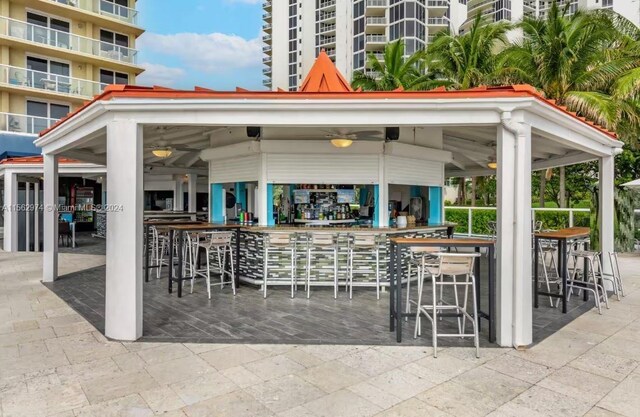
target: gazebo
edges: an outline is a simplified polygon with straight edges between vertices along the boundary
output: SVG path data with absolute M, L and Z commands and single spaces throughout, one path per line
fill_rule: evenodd
M 166 88 L 114 85 L 45 132 L 36 141 L 44 156 L 44 205 L 55 208 L 60 157 L 70 157 L 107 166 L 108 204 L 117 208 L 107 214 L 107 245 L 105 335 L 118 340 L 136 340 L 142 336 L 143 248 L 143 177 L 159 167 L 185 173 L 194 168 L 208 168 L 212 191 L 221 172 L 234 181 L 251 180 L 257 184 L 257 212 L 261 225 L 268 226 L 269 186 L 276 181 L 328 173 L 334 177 L 358 175 L 377 186 L 378 227 L 388 227 L 388 185 L 403 178 L 430 175 L 429 186 L 443 187 L 445 176 L 497 175 L 497 335 L 500 346 L 522 347 L 532 343 L 531 172 L 537 170 L 597 160 L 600 168 L 599 223 L 602 251 L 614 251 L 614 158 L 623 145 L 614 134 L 556 104 L 528 85 L 477 88 L 460 91 L 445 90 L 373 92 L 353 91 L 323 52 L 300 91 L 216 91 L 198 87 L 189 91 Z M 54 209 L 44 211 L 44 282 L 57 279 L 57 215 Z M 399 138 L 371 136 L 344 150 L 330 146 L 326 130 L 384 130 L 390 126 L 399 128 Z M 149 148 L 189 146 L 187 151 L 175 153 L 169 164 L 149 153 Z M 210 193 L 210 208 L 217 207 L 218 193 Z M 259 134 L 250 136 L 246 127 L 258 127 Z M 340 161 L 334 165 L 321 165 L 319 161 Z

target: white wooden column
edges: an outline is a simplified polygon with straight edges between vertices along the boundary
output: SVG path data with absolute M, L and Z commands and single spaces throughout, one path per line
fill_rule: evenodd
M 385 227 L 389 227 L 389 199 L 388 192 L 389 186 L 385 174 L 385 159 L 384 155 L 379 155 L 379 168 L 378 191 L 377 201 L 375 201 L 376 209 L 378 212 L 378 224 L 373 226 Z
M 44 184 L 43 238 L 43 244 L 44 248 L 43 261 L 43 282 L 52 282 L 56 280 L 58 275 L 58 189 L 59 184 L 58 171 L 59 164 L 57 155 L 47 154 L 43 154 Z
M 497 156 L 497 197 L 498 201 L 497 212 L 497 280 L 496 284 L 497 300 L 497 342 L 502 346 L 524 347 L 532 343 L 532 297 L 531 272 L 532 268 L 531 249 L 531 126 L 515 122 L 510 118 L 498 127 Z
M 267 202 L 268 198 L 267 197 L 267 155 L 263 153 L 260 156 L 260 167 L 256 203 L 256 212 L 259 219 L 259 226 L 268 226 L 268 204 L 272 204 L 272 202 Z
M 17 174 L 11 171 L 7 170 L 4 175 L 4 232 L 3 241 L 4 251 L 9 252 L 14 252 L 18 251 L 18 195 L 18 189 Z
M 34 213 L 34 252 L 40 252 L 40 243 L 39 239 L 40 225 L 40 195 L 39 197 L 40 189 L 40 185 L 37 180 L 34 184 L 34 208 L 35 206 Z
M 174 211 L 184 211 L 184 197 L 183 176 L 181 175 L 174 176 L 175 185 L 174 190 L 175 188 L 174 194 L 173 207 Z
M 615 185 L 614 181 L 615 177 L 615 163 L 614 156 L 607 156 L 599 159 L 599 216 L 598 220 L 600 239 L 600 249 L 604 254 L 605 261 L 603 263 L 603 267 L 607 273 L 611 273 L 610 264 L 606 259 L 608 255 L 605 253 L 615 251 L 614 238 L 614 193 Z M 606 282 L 609 287 L 611 282 Z M 610 286 L 609 290 L 613 290 Z
M 107 182 L 109 186 L 109 205 L 115 208 L 107 213 L 106 261 L 105 324 L 105 335 L 110 338 L 121 340 L 136 340 L 142 336 L 142 312 L 143 304 L 142 295 L 143 219 L 143 158 L 142 127 L 131 120 L 117 120 L 107 124 Z
M 188 174 L 188 211 L 193 212 L 198 212 L 197 203 L 197 174 Z

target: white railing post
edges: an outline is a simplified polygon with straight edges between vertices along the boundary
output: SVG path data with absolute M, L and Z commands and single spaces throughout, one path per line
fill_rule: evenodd
M 570 209 L 569 214 L 569 227 L 573 227 L 574 223 L 574 213 L 573 209 Z
M 473 217 L 471 208 L 468 208 L 468 236 L 470 237 L 472 234 L 473 229 L 472 226 Z

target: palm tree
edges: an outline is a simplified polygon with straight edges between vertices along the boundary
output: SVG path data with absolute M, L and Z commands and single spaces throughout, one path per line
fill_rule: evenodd
M 369 53 L 367 57 L 367 69 L 373 71 L 375 75 L 370 75 L 362 71 L 354 71 L 352 85 L 355 88 L 359 88 L 370 91 L 389 91 L 401 88 L 408 90 L 413 90 L 429 88 L 433 88 L 439 86 L 437 82 L 432 84 L 429 76 L 424 74 L 420 67 L 420 61 L 423 53 L 419 51 L 408 57 L 405 57 L 405 47 L 402 40 L 397 40 L 386 45 L 384 51 L 384 58 L 381 62 L 373 53 Z
M 455 89 L 467 89 L 481 85 L 491 84 L 494 80 L 497 67 L 497 50 L 506 46 L 508 41 L 506 35 L 511 27 L 510 23 L 502 22 L 487 24 L 480 13 L 475 19 L 469 31 L 461 35 L 453 34 L 447 31 L 438 33 L 426 50 L 425 59 L 425 64 L 429 72 L 433 77 L 449 87 Z
M 633 102 L 623 105 L 616 95 L 636 98 L 639 86 L 637 69 L 640 65 L 640 57 L 638 44 L 622 32 L 616 21 L 620 19 L 607 12 L 575 12 L 572 16 L 567 15 L 569 3 L 562 10 L 555 1 L 544 19 L 526 18 L 517 25 L 522 31 L 522 38 L 501 53 L 499 80 L 509 83 L 517 82 L 531 84 L 544 92 L 547 97 L 611 129 L 616 129 L 618 122 L 625 119 L 633 120 L 639 117 Z M 619 92 L 615 93 L 617 83 Z

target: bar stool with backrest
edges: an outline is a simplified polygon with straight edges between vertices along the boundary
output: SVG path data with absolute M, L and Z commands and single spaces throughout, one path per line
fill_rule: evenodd
M 311 264 L 313 256 L 318 255 L 322 255 L 331 256 L 333 260 L 334 299 L 337 299 L 338 289 L 338 237 L 336 233 L 328 232 L 310 232 L 307 238 L 308 242 L 307 251 L 307 278 L 306 282 L 307 290 L 307 298 L 310 298 L 311 278 Z M 314 270 L 319 271 L 324 268 L 317 264 L 314 266 Z
M 443 250 L 439 247 L 421 247 L 418 246 L 414 247 L 409 247 L 409 259 L 407 271 L 406 306 L 406 313 L 409 314 L 411 313 L 412 304 L 417 306 L 418 302 L 411 299 L 411 282 L 414 278 L 413 276 L 415 271 L 415 281 L 418 282 L 422 276 L 422 267 L 423 263 L 430 265 L 437 261 L 437 254 Z M 408 316 L 404 319 L 408 322 Z
M 232 287 L 233 294 L 236 295 L 235 275 L 234 264 L 234 252 L 232 246 L 232 241 L 233 233 L 224 231 L 208 231 L 197 234 L 197 239 L 190 245 L 192 252 L 191 258 L 195 264 L 198 251 L 203 250 L 205 253 L 206 265 L 206 269 L 197 269 L 192 279 L 191 290 L 193 292 L 193 281 L 196 275 L 202 276 L 206 278 L 207 290 L 209 299 L 211 299 L 211 276 L 212 272 L 220 275 L 220 283 L 212 285 L 220 285 L 221 288 L 230 283 Z M 227 259 L 229 259 L 229 269 L 227 269 Z M 227 281 L 226 277 L 230 278 Z
M 297 237 L 296 233 L 284 232 L 269 232 L 263 234 L 263 242 L 264 246 L 263 255 L 263 297 L 267 298 L 267 289 L 269 282 L 269 272 L 281 272 L 290 271 L 291 293 L 291 298 L 294 298 L 297 289 L 296 266 L 296 261 L 297 253 L 296 249 Z M 271 266 L 269 262 L 270 255 L 285 255 L 289 257 L 290 261 L 289 265 L 285 267 L 278 265 Z
M 574 289 L 577 289 L 579 294 L 584 290 L 593 293 L 594 297 L 595 305 L 600 315 L 602 313 L 601 305 L 603 301 L 607 309 L 609 308 L 607 293 L 604 284 L 604 280 L 614 281 L 609 277 L 603 276 L 603 270 L 599 252 L 588 250 L 585 249 L 585 243 L 588 243 L 588 239 L 583 239 L 577 241 L 572 244 L 568 254 L 567 265 L 567 269 L 569 278 L 567 282 L 568 293 L 567 298 L 570 299 Z M 586 263 L 587 267 L 587 272 L 579 266 Z M 573 266 L 571 268 L 568 260 L 572 261 Z
M 603 276 L 610 278 L 613 282 L 614 293 L 619 301 L 621 300 L 621 296 L 625 298 L 625 294 L 620 271 L 618 260 L 618 254 L 615 252 L 608 252 L 608 257 L 611 268 L 611 273 L 603 273 Z
M 348 271 L 347 282 L 345 287 L 349 292 L 349 299 L 352 299 L 353 287 L 360 285 L 353 281 L 354 269 L 354 264 L 363 264 L 370 265 L 370 259 L 359 260 L 355 260 L 356 254 L 364 255 L 371 254 L 375 254 L 375 271 L 376 291 L 377 299 L 380 299 L 380 241 L 375 234 L 367 233 L 353 233 L 349 235 L 348 256 Z M 359 284 L 366 285 L 369 283 Z
M 418 297 L 414 338 L 421 334 L 421 316 L 423 315 L 429 319 L 432 325 L 432 337 L 434 353 L 434 357 L 437 357 L 437 337 L 473 337 L 476 350 L 476 357 L 479 357 L 479 342 L 478 319 L 476 291 L 476 280 L 474 274 L 474 265 L 476 258 L 481 255 L 477 253 L 455 253 L 441 252 L 436 254 L 438 260 L 433 263 L 429 262 L 426 257 L 422 257 L 421 276 L 418 282 Z M 458 333 L 438 333 L 438 320 L 443 318 L 447 311 L 452 311 L 457 318 L 458 324 Z M 424 279 L 427 274 L 431 275 L 432 285 L 432 298 L 430 304 L 422 304 Z M 445 287 L 452 288 L 455 304 L 444 302 L 441 290 Z M 473 314 L 468 313 L 467 308 L 469 289 L 472 295 L 472 306 Z M 465 333 L 467 318 L 472 323 L 472 333 Z M 461 303 L 458 292 L 459 287 L 464 287 L 464 295 Z M 460 276 L 464 277 L 462 281 L 456 279 Z M 441 292 L 438 300 L 438 292 Z
M 561 284 L 562 280 L 560 276 L 556 260 L 557 254 L 557 245 L 553 245 L 551 241 L 540 239 L 538 241 L 538 248 L 541 255 L 540 259 L 544 277 L 544 283 L 546 286 L 547 292 L 551 293 L 551 284 L 560 286 L 560 295 L 562 292 L 562 288 Z M 549 299 L 551 307 L 554 307 L 553 299 L 550 295 Z M 555 305 L 559 305 L 560 300 L 559 298 Z

